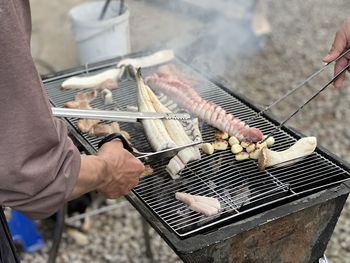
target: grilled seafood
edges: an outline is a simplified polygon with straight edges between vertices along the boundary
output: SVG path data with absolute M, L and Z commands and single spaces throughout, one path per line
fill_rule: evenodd
M 142 122 L 148 139 L 150 142 L 153 149 L 157 151 L 178 146 L 182 146 L 191 143 L 192 141 L 188 136 L 184 128 L 180 122 L 176 120 L 143 120 Z M 148 86 L 145 85 L 141 77 L 140 71 L 139 69 L 136 75 L 138 87 L 139 110 L 144 111 L 153 112 L 170 113 L 171 111 L 160 102 L 157 97 Z M 179 152 L 176 156 L 172 158 L 166 168 L 166 169 L 173 179 L 179 178 L 179 172 L 184 169 L 186 164 L 191 161 L 200 159 L 201 157 L 200 153 L 197 147 L 187 147 Z
M 188 81 L 179 77 L 176 75 L 168 73 L 163 69 L 163 71 L 155 73 L 145 79 L 146 84 L 150 85 L 154 89 L 174 98 L 180 105 L 191 112 L 211 125 L 224 132 L 226 132 L 231 136 L 235 136 L 240 140 L 244 140 L 252 142 L 256 142 L 262 140 L 263 136 L 262 132 L 256 128 L 251 128 L 242 121 L 235 117 L 231 114 L 226 112 L 223 108 L 216 104 L 205 100 L 193 89 Z
M 216 198 L 203 196 L 196 195 L 192 195 L 187 193 L 181 192 L 176 192 L 175 194 L 175 198 L 180 201 L 184 203 L 192 210 L 205 215 L 208 216 L 212 216 L 217 214 L 220 212 L 221 208 L 220 202 Z

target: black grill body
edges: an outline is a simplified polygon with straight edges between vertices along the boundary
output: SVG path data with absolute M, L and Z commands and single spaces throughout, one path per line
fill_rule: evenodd
M 313 262 L 323 254 L 343 206 L 349 192 L 349 165 L 345 163 L 319 146 L 315 153 L 297 164 L 284 168 L 272 168 L 260 173 L 254 160 L 237 163 L 229 151 L 217 153 L 212 156 L 203 156 L 202 160 L 189 164 L 179 180 L 173 181 L 165 172 L 166 161 L 151 164 L 155 170 L 155 174 L 141 180 L 139 185 L 126 197 L 185 262 Z M 201 96 L 222 106 L 228 111 L 243 120 L 247 120 L 259 110 L 240 94 L 234 93 L 220 80 L 209 81 L 177 59 L 174 63 L 182 70 L 202 81 L 197 91 Z M 62 91 L 59 86 L 68 77 L 101 71 L 116 65 L 119 59 L 114 59 L 44 77 L 43 80 L 52 104 L 57 107 L 62 107 L 64 102 L 72 100 L 77 90 Z M 218 198 L 224 207 L 224 211 L 218 217 L 206 218 L 186 209 L 184 205 L 175 200 L 174 195 L 176 191 L 205 195 Z M 104 106 L 101 98 L 96 99 L 91 105 L 96 108 L 110 110 L 116 107 L 123 110 L 129 105 L 136 105 L 136 84 L 134 80 L 121 81 L 118 89 L 113 91 L 116 102 L 114 106 Z M 66 119 L 71 133 L 78 144 L 88 153 L 92 154 L 96 152 L 98 143 L 102 138 L 94 138 L 80 132 L 75 126 L 76 119 Z M 142 151 L 151 151 L 141 125 L 123 123 L 121 127 L 130 133 L 134 146 Z M 285 127 L 275 135 L 276 143 L 272 148 L 276 150 L 282 150 L 287 148 L 298 139 L 301 135 L 289 128 Z M 266 133 L 274 129 L 278 123 L 270 116 L 264 115 L 251 124 Z M 213 140 L 214 129 L 202 122 L 201 128 L 204 141 Z M 153 69 L 145 69 L 143 75 L 151 73 Z M 139 53 L 131 56 L 142 56 L 146 53 Z

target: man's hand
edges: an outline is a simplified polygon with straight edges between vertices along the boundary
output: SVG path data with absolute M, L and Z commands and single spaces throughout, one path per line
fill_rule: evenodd
M 96 155 L 89 155 L 91 156 L 83 155 L 81 157 L 81 163 L 79 176 L 75 186 L 72 192 L 68 198 L 68 200 L 74 199 L 83 194 L 92 191 L 97 190 L 108 198 L 117 198 L 126 194 L 134 187 L 138 184 L 140 175 L 144 170 L 144 166 L 141 162 L 125 149 L 120 141 L 113 141 L 104 144 L 97 153 Z
M 109 198 L 116 198 L 122 196 L 126 194 L 133 188 L 138 184 L 140 175 L 144 170 L 144 165 L 128 151 L 124 149 L 122 143 L 118 141 L 114 141 L 103 145 L 96 155 L 97 156 L 105 161 L 106 165 L 103 177 L 104 181 L 102 185 L 97 188 L 97 190 Z
M 333 43 L 328 55 L 323 58 L 323 61 L 327 63 L 335 59 L 344 51 L 350 47 L 350 19 L 347 19 L 340 27 L 336 33 Z M 337 61 L 334 67 L 334 75 L 338 74 L 344 67 L 346 67 L 350 60 L 350 54 L 348 54 L 343 57 Z M 334 85 L 336 88 L 340 88 L 343 84 L 345 79 L 345 73 L 341 75 L 334 81 Z

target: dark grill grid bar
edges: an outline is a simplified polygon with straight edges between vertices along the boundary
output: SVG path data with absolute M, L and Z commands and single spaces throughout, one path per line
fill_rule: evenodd
M 264 171 L 258 171 L 256 161 L 252 160 L 237 162 L 231 152 L 227 151 L 217 152 L 210 156 L 203 155 L 202 160 L 193 162 L 183 171 L 180 179 L 175 181 L 171 179 L 164 169 L 168 160 L 151 164 L 155 171 L 153 175 L 142 179 L 137 187 L 133 191 L 163 223 L 180 236 L 187 236 L 210 228 L 234 218 L 289 198 L 294 198 L 302 194 L 314 192 L 349 179 L 349 173 L 333 163 L 318 153 L 313 154 L 291 166 L 269 168 Z M 233 96 L 198 74 L 179 61 L 176 61 L 177 67 L 200 81 L 195 87 L 198 93 L 204 98 L 222 106 L 225 110 L 245 121 L 257 113 L 248 106 Z M 175 200 L 174 193 L 178 191 L 214 197 L 219 200 L 223 208 L 219 215 L 209 218 L 200 215 L 190 210 L 183 204 Z M 126 110 L 127 105 L 137 105 L 135 80 L 127 80 L 119 82 L 119 86 L 113 93 L 115 104 L 107 106 L 103 105 L 103 100 L 99 97 L 91 104 L 94 108 L 110 110 L 117 109 Z M 49 97 L 53 104 L 57 107 L 62 107 L 63 103 L 73 99 L 77 90 L 61 91 L 60 86 L 65 78 L 56 77 L 45 82 Z M 151 151 L 141 124 L 121 123 L 121 128 L 129 132 L 135 147 L 141 151 Z M 276 142 L 272 149 L 277 150 L 285 150 L 297 140 L 285 131 L 280 131 L 274 135 Z M 261 116 L 251 123 L 251 125 L 260 128 L 266 135 L 276 127 L 270 121 Z M 212 141 L 215 130 L 205 123 L 201 123 L 201 130 L 204 141 Z M 77 131 L 96 152 L 100 138 L 92 137 Z M 144 76 L 150 74 L 154 69 L 142 71 Z M 68 119 L 71 123 L 75 124 L 77 119 Z M 104 70 L 113 65 L 109 63 Z M 74 75 L 72 71 L 69 76 Z

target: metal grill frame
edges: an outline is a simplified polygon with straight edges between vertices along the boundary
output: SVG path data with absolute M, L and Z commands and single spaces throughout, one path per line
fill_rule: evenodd
M 199 251 L 205 251 L 217 243 L 225 243 L 225 241 L 237 237 L 240 233 L 248 231 L 272 221 L 276 221 L 294 214 L 323 204 L 331 200 L 335 200 L 338 204 L 338 209 L 334 216 L 333 222 L 331 222 L 327 231 L 324 235 L 331 235 L 338 219 L 337 211 L 339 214 L 350 192 L 350 181 L 346 181 L 338 185 L 307 196 L 292 200 L 287 201 L 279 205 L 257 213 L 249 217 L 231 223 L 229 222 L 223 226 L 219 226 L 215 229 L 204 233 L 184 238 L 179 237 L 164 226 L 146 205 L 132 192 L 127 197 L 128 200 L 157 232 L 178 255 L 187 262 L 186 258 Z M 234 93 L 228 88 L 230 85 L 226 80 L 218 77 L 211 76 L 210 79 L 221 88 L 230 94 L 233 95 L 259 113 L 262 108 L 256 106 L 246 97 L 236 91 Z M 327 149 L 321 146 L 317 146 L 316 152 L 321 154 L 334 163 L 347 171 L 350 171 L 350 164 L 338 157 Z M 282 129 L 293 136 L 298 139 L 304 137 L 303 134 L 289 126 L 285 125 Z M 322 255 L 327 245 L 328 239 L 326 243 L 320 242 L 313 252 Z M 277 119 L 269 113 L 264 113 L 263 116 L 277 126 L 279 123 Z M 317 254 L 316 258 L 321 257 Z
M 276 207 L 276 203 L 272 208 L 248 218 L 232 223 L 226 222 L 225 226 L 220 226 L 208 234 L 203 234 L 207 237 L 211 237 L 216 236 L 216 238 L 205 238 L 205 242 L 200 238 L 202 234 L 195 236 L 187 238 L 180 238 L 166 228 L 152 212 L 135 193 L 132 192 L 126 197 L 134 206 L 169 244 L 177 251 L 181 251 L 184 253 L 190 253 L 190 251 L 197 250 L 209 245 L 216 240 L 219 235 L 219 241 L 227 238 L 235 233 L 240 233 L 243 229 L 247 230 L 262 223 L 270 218 L 271 213 L 274 214 L 274 219 L 278 213 L 282 217 L 323 201 L 320 200 L 327 200 L 327 196 L 337 197 L 349 193 L 350 185 L 349 181 L 339 185 L 312 195 L 287 203 L 283 201 L 280 206 Z M 44 84 L 54 80 L 68 77 L 74 75 L 79 71 L 82 73 L 87 72 L 87 69 L 94 70 L 107 67 L 109 65 L 115 65 L 119 58 L 92 64 L 88 66 L 75 68 L 53 74 L 42 76 Z M 253 110 L 258 111 L 261 110 L 252 104 L 247 98 L 237 92 L 233 93 L 223 79 L 208 78 L 215 84 L 225 91 L 237 98 Z M 68 121 L 68 128 L 74 139 L 76 139 L 86 152 L 91 154 L 95 152 L 94 148 L 90 144 L 86 139 L 77 132 L 75 127 Z M 316 151 L 340 167 L 348 171 L 350 170 L 350 165 L 341 160 L 324 148 L 318 147 Z M 281 128 L 286 132 L 297 138 L 303 137 L 298 132 L 289 127 Z M 262 116 L 273 123 L 278 126 L 278 121 L 268 113 Z M 127 56 L 132 57 L 142 56 L 146 54 L 144 51 Z M 252 218 L 254 218 L 254 224 L 250 223 Z M 232 231 L 232 227 L 237 230 Z M 307 205 L 304 203 L 307 199 Z M 185 239 L 189 242 L 184 242 Z

